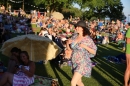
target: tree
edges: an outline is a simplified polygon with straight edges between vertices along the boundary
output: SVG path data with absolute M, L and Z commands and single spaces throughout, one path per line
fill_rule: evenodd
M 85 6 L 89 9 L 85 11 L 84 15 L 90 19 L 92 17 L 96 17 L 100 19 L 101 18 L 110 17 L 108 18 L 115 19 L 122 19 L 123 15 L 122 14 L 123 8 L 122 4 L 120 0 L 87 0 L 89 1 L 87 5 Z
M 123 12 L 121 11 L 123 11 L 123 7 L 121 2 L 118 3 L 120 4 L 116 4 L 113 6 L 109 6 L 109 8 L 106 12 L 106 15 L 110 17 L 111 19 L 116 20 L 114 19 L 118 19 L 122 20 L 124 16 Z M 117 15 L 118 15 L 118 16 L 117 17 Z
M 51 13 L 55 11 L 58 11 L 64 13 L 68 16 L 71 14 L 71 15 L 76 16 L 83 17 L 89 19 L 91 19 L 91 17 L 102 18 L 108 17 L 112 19 L 122 19 L 123 17 L 122 12 L 123 8 L 122 4 L 120 0 L 24 0 L 25 4 L 24 3 L 25 7 L 25 10 L 29 9 L 29 10 L 34 8 L 35 7 L 30 7 L 25 3 L 28 3 L 34 5 L 38 7 L 40 7 L 44 8 Z M 74 7 L 73 5 L 75 4 L 78 4 L 80 8 L 79 9 Z M 13 6 L 17 6 L 18 9 L 20 5 L 22 8 L 22 4 L 17 5 L 19 6 L 15 5 Z M 14 0 L 17 1 L 22 1 L 20 0 Z M 3 1 L 1 0 L 0 0 L 1 3 Z M 4 0 L 5 3 L 6 0 Z
M 82 17 L 83 12 L 77 8 L 73 7 L 69 8 L 63 8 L 62 13 L 66 16 L 64 17 L 68 17 L 66 18 L 70 17 L 70 15 L 73 17 Z
M 34 1 L 37 5 L 42 4 L 46 5 L 45 6 L 46 9 L 47 7 L 47 10 L 51 13 L 55 11 L 62 11 L 62 8 L 65 6 L 70 5 L 68 4 L 72 1 L 70 0 L 34 0 Z

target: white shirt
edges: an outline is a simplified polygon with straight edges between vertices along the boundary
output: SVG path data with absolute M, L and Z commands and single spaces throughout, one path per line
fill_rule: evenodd
M 52 35 L 48 35 L 50 34 L 46 35 L 48 36 L 51 41 L 52 39 Z

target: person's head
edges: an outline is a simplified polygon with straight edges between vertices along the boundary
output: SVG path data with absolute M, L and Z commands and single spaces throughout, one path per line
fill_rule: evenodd
M 20 59 L 23 63 L 27 63 L 29 60 L 29 56 L 27 51 L 21 51 L 20 55 Z
M 13 47 L 10 52 L 11 52 L 11 54 L 17 57 L 18 57 L 21 51 L 19 48 L 15 47 Z
M 130 21 L 128 24 L 128 28 L 130 28 Z
M 76 28 L 77 33 L 82 33 L 84 35 L 82 36 L 89 35 L 90 35 L 90 32 L 87 27 L 85 22 L 83 21 L 78 21 L 77 24 L 74 24 Z
M 42 26 L 41 30 L 42 32 L 42 30 L 45 31 L 46 31 L 46 28 L 43 28 Z
M 125 29 L 126 27 L 127 29 L 130 28 L 130 23 L 128 23 L 125 25 Z
M 48 33 L 51 35 L 53 31 L 52 28 L 48 28 Z

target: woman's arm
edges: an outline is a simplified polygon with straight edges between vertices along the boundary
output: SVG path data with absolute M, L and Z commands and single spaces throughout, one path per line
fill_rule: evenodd
M 66 48 L 67 50 L 71 50 L 70 46 L 69 46 L 72 42 L 71 38 L 70 40 L 69 38 L 66 43 Z
M 24 73 L 29 77 L 33 77 L 33 76 L 35 72 L 35 63 L 33 62 L 32 61 L 29 65 L 30 68 L 29 71 L 24 68 L 24 66 L 21 67 L 23 68 L 21 68 Z
M 84 44 L 80 44 L 79 46 L 86 49 L 88 52 L 94 55 L 96 55 L 96 50 L 95 50 L 91 48 L 90 48 Z
M 130 44 L 130 38 L 126 38 L 126 43 L 129 44 Z
M 41 30 L 40 33 L 37 35 L 41 36 L 42 34 Z
M 64 56 L 66 59 L 70 59 L 71 58 L 72 50 L 67 50 L 66 48 L 64 55 Z

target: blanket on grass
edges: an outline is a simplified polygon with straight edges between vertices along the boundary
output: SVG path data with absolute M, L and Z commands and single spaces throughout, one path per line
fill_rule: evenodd
M 54 79 L 46 77 L 39 76 L 35 75 L 34 78 L 35 76 L 34 83 L 31 85 L 29 86 L 60 86 L 58 82 L 58 79 Z

